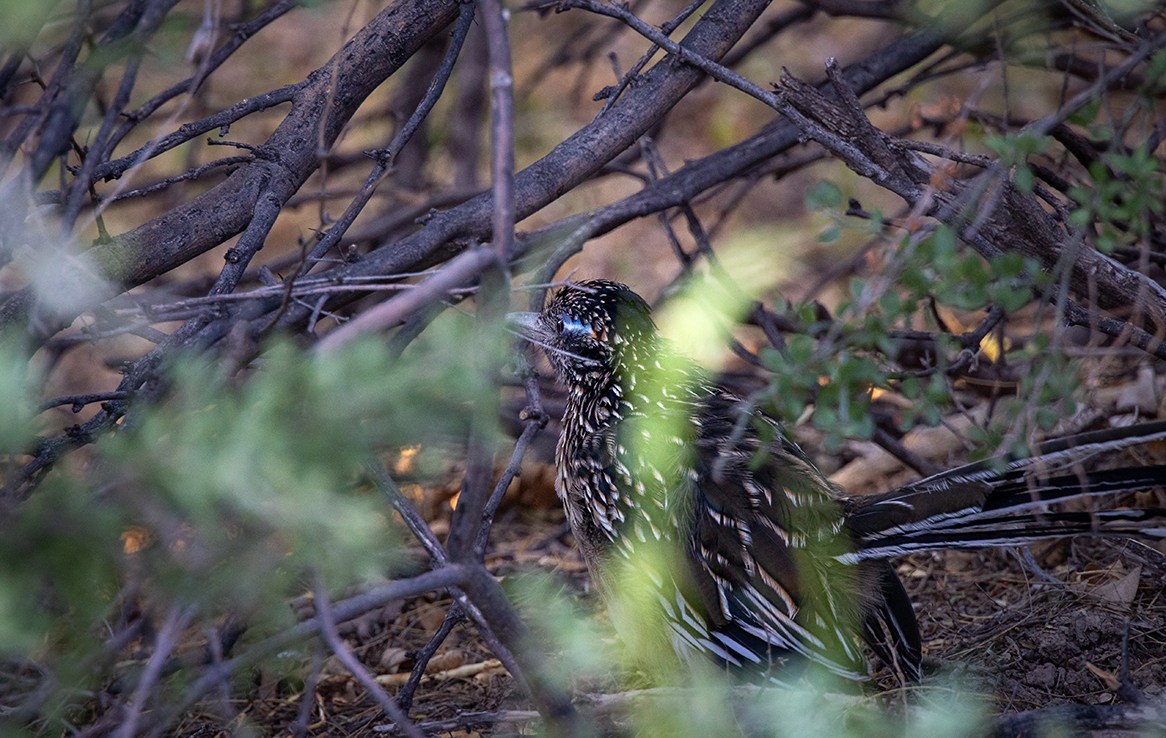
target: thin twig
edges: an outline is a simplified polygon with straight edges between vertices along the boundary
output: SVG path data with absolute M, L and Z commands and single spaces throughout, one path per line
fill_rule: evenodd
M 116 738 L 132 738 L 136 732 L 139 719 L 150 694 L 156 686 L 163 669 L 182 631 L 194 613 L 194 607 L 183 608 L 176 604 L 171 607 L 164 623 L 155 640 L 154 651 L 147 662 L 130 702 L 126 718 L 116 733 Z
M 652 45 L 641 57 L 620 79 L 617 85 L 613 88 L 606 88 L 596 95 L 595 99 L 606 98 L 605 103 L 599 115 L 606 114 L 616 103 L 630 84 L 635 80 L 643 69 L 647 65 L 660 49 L 660 45 Z M 694 0 L 672 19 L 661 26 L 660 31 L 665 36 L 670 36 L 688 17 L 702 6 L 708 0 Z
M 483 725 L 496 725 L 500 723 L 531 723 L 540 719 L 540 715 L 537 711 L 521 710 L 503 710 L 495 712 L 464 712 L 452 719 L 422 722 L 418 724 L 418 728 L 435 733 L 443 733 L 461 730 L 467 730 L 471 727 Z M 372 732 L 377 733 L 393 733 L 397 731 L 397 726 L 390 724 L 372 726 Z
M 577 716 L 569 699 L 541 675 L 546 670 L 545 655 L 528 647 L 529 631 L 514 611 L 500 586 L 479 562 L 465 567 L 463 571 L 472 572 L 464 583 L 450 588 L 455 598 L 474 622 L 482 639 L 523 690 L 533 697 L 540 710 L 563 735 L 578 733 Z M 371 462 L 366 468 L 374 483 L 388 499 L 437 565 L 447 560 L 445 551 L 429 527 L 405 497 L 379 462 Z M 512 646 L 524 646 L 523 658 L 532 667 L 533 678 L 529 681 L 514 655 L 495 633 L 496 628 Z
M 1096 82 L 1059 107 L 1056 112 L 1028 124 L 1022 128 L 1021 133 L 1026 133 L 1037 137 L 1045 135 L 1055 127 L 1063 123 L 1073 114 L 1095 100 L 1114 82 L 1120 79 L 1140 64 L 1158 49 L 1166 45 L 1166 31 L 1159 31 L 1156 35 L 1144 41 L 1134 50 L 1123 61 L 1098 78 Z
M 417 131 L 443 93 L 472 24 L 474 17 L 474 6 L 472 2 L 463 3 L 445 55 L 425 95 L 406 123 L 383 150 L 368 153 L 376 162 L 360 190 L 352 200 L 340 218 L 325 233 L 311 251 L 296 276 L 301 276 L 330 250 L 335 247 L 370 200 L 380 182 L 388 175 L 397 156 Z
M 498 481 L 485 507 L 483 517 L 474 547 L 477 557 L 484 554 L 494 516 L 511 482 L 520 470 L 526 449 L 538 431 L 546 426 L 547 420 L 546 414 L 542 409 L 536 381 L 528 377 L 525 381 L 529 405 L 523 412 L 525 427 L 516 442 L 509 462 Z
M 237 27 L 231 39 L 201 64 L 194 74 L 153 97 L 136 109 L 125 113 L 126 120 L 112 138 L 111 143 L 115 146 L 137 125 L 154 113 L 165 103 L 183 93 L 194 94 L 211 73 L 220 66 L 246 41 L 264 27 L 281 17 L 299 4 L 296 0 L 284 0 L 273 5 L 248 22 Z M 102 172 L 98 176 L 103 177 L 108 176 L 109 172 Z
M 912 451 L 882 428 L 875 426 L 872 441 L 896 458 L 905 465 L 913 469 L 925 478 L 943 471 L 943 468 L 933 463 Z
M 213 688 L 221 679 L 253 664 L 268 655 L 320 632 L 322 619 L 318 616 L 297 624 L 250 647 L 247 651 L 232 659 L 210 667 L 157 721 L 158 731 L 173 723 L 192 704 Z M 467 579 L 466 569 L 456 565 L 448 565 L 411 578 L 394 581 L 335 604 L 331 609 L 332 617 L 339 622 L 349 620 L 389 602 L 455 586 Z
M 425 673 L 429 662 L 457 624 L 463 619 L 463 613 L 459 604 L 455 601 L 449 608 L 441 625 L 421 650 L 417 652 L 414 666 L 406 682 L 398 693 L 397 702 L 406 713 L 410 710 L 413 703 L 413 696 Z
M 464 252 L 450 261 L 437 273 L 418 284 L 416 288 L 377 305 L 330 333 L 317 344 L 316 350 L 323 354 L 330 353 L 361 333 L 379 331 L 395 325 L 433 301 L 438 300 L 450 290 L 457 288 L 495 263 L 496 255 L 492 250 L 478 247 Z
M 291 729 L 292 738 L 304 738 L 309 728 L 312 710 L 316 704 L 316 697 L 318 684 L 324 661 L 319 649 L 313 651 L 312 660 L 308 668 L 308 674 L 305 683 L 299 711 L 297 718 Z
M 374 678 L 345 645 L 336 628 L 336 622 L 329 601 L 326 585 L 321 574 L 317 572 L 315 576 L 315 605 L 320 624 L 320 633 L 333 653 L 374 698 L 384 711 L 395 723 L 401 731 L 412 738 L 425 738 L 424 734 L 416 727 L 388 693 L 378 684 Z
M 87 404 L 125 399 L 130 395 L 126 392 L 122 391 L 62 396 L 50 399 L 42 403 L 40 407 L 41 411 L 64 405 L 71 405 L 74 413 L 79 412 Z

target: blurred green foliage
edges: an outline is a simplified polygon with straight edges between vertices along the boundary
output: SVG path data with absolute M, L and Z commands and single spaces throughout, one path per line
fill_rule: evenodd
M 31 43 L 39 32 L 53 6 L 52 2 L 32 2 L 28 0 L 0 0 L 0 18 L 4 18 L 4 23 L 0 25 L 0 47 L 10 48 Z
M 548 574 L 529 574 L 514 578 L 506 586 L 527 619 L 551 648 L 559 685 L 583 693 L 599 694 L 624 693 L 597 723 L 597 728 L 611 730 L 614 725 L 647 738 L 677 738 L 742 735 L 782 738 L 929 738 L 937 735 L 958 737 L 982 735 L 988 707 L 969 686 L 941 677 L 911 691 L 910 706 L 899 703 L 888 710 L 889 693 L 878 697 L 859 696 L 859 686 L 812 666 L 795 684 L 744 684 L 704 659 L 678 660 L 670 644 L 658 636 L 666 631 L 656 597 L 657 587 L 641 568 L 628 566 L 619 580 L 616 606 L 626 608 L 618 617 L 626 622 L 635 621 L 636 631 L 647 638 L 629 643 L 627 628 L 620 628 L 618 638 L 605 620 L 568 603 L 561 585 Z M 588 709 L 588 699 L 580 701 Z
M 421 443 L 423 459 L 447 459 L 449 446 L 464 437 L 471 402 L 494 389 L 476 359 L 503 346 L 496 336 L 478 336 L 468 321 L 448 315 L 436 321 L 399 360 L 391 357 L 380 339 L 359 340 L 328 356 L 308 355 L 287 341 L 270 345 L 250 370 L 234 376 L 208 356 L 181 355 L 167 368 L 168 388 L 158 404 L 136 408 L 117 431 L 46 476 L 29 499 L 0 523 L 0 680 L 22 669 L 36 670 L 41 680 L 3 682 L 3 699 L 48 689 L 38 733 L 72 732 L 95 688 L 121 676 L 108 640 L 141 612 L 156 622 L 174 605 L 194 611 L 196 626 L 209 627 L 227 611 L 245 617 L 255 639 L 293 620 L 285 598 L 305 591 L 305 574 L 319 570 L 336 591 L 390 571 L 402 538 L 383 500 L 357 486 L 361 468 L 372 453 Z M 897 243 L 880 278 L 854 279 L 834 322 L 820 322 L 813 305 L 777 305 L 804 326 L 782 350 L 766 349 L 761 358 L 774 373 L 762 403 L 792 423 L 809 416 L 831 447 L 873 434 L 871 389 L 896 390 L 913 403 L 897 417 L 903 429 L 920 422 L 935 425 L 950 406 L 953 386 L 944 373 L 961 349 L 954 341 L 938 338 L 934 371 L 905 372 L 894 365 L 895 331 L 917 328 L 939 331 L 930 302 L 970 313 L 994 306 L 1010 314 L 1026 309 L 1055 279 L 1015 253 L 985 261 L 962 246 L 950 228 L 940 226 L 924 237 L 907 236 Z M 680 700 L 648 701 L 635 715 L 636 730 L 645 735 L 719 735 L 730 725 L 774 736 L 963 736 L 978 729 L 975 706 L 937 688 L 937 699 L 903 720 L 865 702 L 841 706 L 816 684 L 741 698 L 720 673 L 674 659 L 651 578 L 665 576 L 676 552 L 662 545 L 624 573 L 622 614 L 633 658 L 624 661 L 612 632 L 566 602 L 546 579 L 525 578 L 509 587 L 538 631 L 557 647 L 560 684 L 583 678 L 608 679 L 613 666 L 658 669 L 645 683 L 696 686 Z M 1103 252 L 1140 248 L 1166 201 L 1162 167 L 1147 146 L 1107 146 L 1071 192 L 1076 205 L 1069 222 Z M 1004 399 L 990 425 L 969 431 L 987 450 L 1024 441 L 1030 428 L 1047 429 L 1076 410 L 1078 372 L 1049 333 L 1039 332 L 1019 348 L 1001 347 L 1009 362 L 1026 364 L 1015 396 Z M 38 380 L 21 351 L 0 345 L 0 452 L 17 464 L 37 433 Z M 1029 159 L 1050 150 L 1050 139 L 1022 133 L 983 137 L 1024 192 L 1037 185 Z M 806 206 L 837 215 L 819 238 L 836 242 L 847 229 L 874 236 L 884 229 L 880 212 L 862 220 L 845 217 L 842 190 L 825 181 L 807 193 Z M 0 0 L 0 46 L 13 49 L 34 36 L 54 4 Z M 1115 140 L 1115 126 L 1096 100 L 1069 118 L 1097 141 Z M 1166 71 L 1166 53 L 1159 52 L 1141 73 L 1150 93 L 1159 94 Z M 182 46 L 169 41 L 195 22 L 197 14 L 162 30 L 164 59 L 176 59 Z M 649 421 L 649 439 L 683 436 L 671 418 Z M 1115 18 L 1145 8 L 1147 2 L 1105 2 Z M 662 470 L 672 450 L 663 444 L 646 452 Z M 189 672 L 168 675 L 175 690 L 190 682 Z
M 454 314 L 438 321 L 396 361 L 381 338 L 360 339 L 329 355 L 306 354 L 288 341 L 277 341 L 245 372 L 232 376 L 207 355 L 178 356 L 167 369 L 168 385 L 160 402 L 134 409 L 115 433 L 98 441 L 88 462 L 63 465 L 49 474 L 19 509 L 10 510 L 0 532 L 0 663 L 34 665 L 55 688 L 48 704 L 63 707 L 112 676 L 96 664 L 117 654 L 102 654 L 103 644 L 138 616 L 157 626 L 172 606 L 195 612 L 197 626 L 211 627 L 227 612 L 248 624 L 247 638 L 260 638 L 295 620 L 285 598 L 311 589 L 306 574 L 319 571 L 335 591 L 390 574 L 403 536 L 383 498 L 358 486 L 362 466 L 378 451 L 416 444 L 441 457 L 466 431 L 467 406 L 490 387 L 468 358 L 489 351 L 468 320 Z M 5 392 L 5 443 L 10 451 L 30 437 L 32 397 L 19 352 L 0 353 L 0 391 Z M 189 675 L 173 675 L 181 684 Z
M 969 350 L 976 353 L 975 363 L 1005 362 L 1023 366 L 1017 388 L 999 399 L 989 424 L 969 431 L 985 455 L 999 450 L 1022 451 L 1032 430 L 1050 431 L 1061 419 L 1074 416 L 1081 388 L 1076 365 L 1067 358 L 1056 322 L 1047 319 L 1067 271 L 1062 264 L 1051 271 L 1013 251 L 987 260 L 965 246 L 949 226 L 941 224 L 929 231 L 908 234 L 885 248 L 881 272 L 851 281 L 848 298 L 837 308 L 833 321 L 819 321 L 814 306 L 778 303 L 774 309 L 801 323 L 802 332 L 788 337 L 785 350 L 764 349 L 760 356 L 773 373 L 765 405 L 790 424 L 808 419 L 824 433 L 827 450 L 838 448 L 846 438 L 869 439 L 875 429 L 871 411 L 872 391 L 897 391 L 911 402 L 895 414 L 902 431 L 920 422 L 935 426 L 951 403 L 956 387 L 946 371 Z M 1166 191 L 1161 162 L 1147 150 L 1153 122 L 1146 112 L 1166 70 L 1166 53 L 1159 52 L 1148 62 L 1146 80 L 1153 80 L 1119 123 L 1142 143 L 1115 145 L 1113 118 L 1101 119 L 1101 103 L 1088 104 L 1070 117 L 1070 123 L 1083 127 L 1100 151 L 1098 160 L 1078 172 L 1077 183 L 1071 189 L 1070 238 L 1108 254 L 1120 249 L 1127 256 L 1141 252 L 1166 204 Z M 986 136 L 974 125 L 968 133 L 981 137 L 1022 192 L 1033 193 L 1036 184 L 1030 160 L 1052 151 L 1053 137 L 1021 132 Z M 841 188 L 824 180 L 806 192 L 806 208 L 826 213 L 831 222 L 818 240 L 836 242 L 847 229 L 874 237 L 884 225 L 880 212 L 861 219 L 846 217 Z M 1020 312 L 1031 337 L 1014 347 L 991 332 L 980 346 L 961 346 L 957 334 L 972 330 L 989 307 L 1003 311 L 1005 319 Z M 899 340 L 909 330 L 933 332 L 935 341 L 929 367 L 904 369 L 897 364 Z M 954 313 L 967 322 L 944 327 L 938 316 Z

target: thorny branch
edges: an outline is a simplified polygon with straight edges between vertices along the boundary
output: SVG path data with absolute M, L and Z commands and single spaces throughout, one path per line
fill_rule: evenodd
M 1022 194 L 1008 178 L 998 182 L 999 196 L 969 224 L 959 205 L 982 180 L 961 181 L 948 177 L 946 188 L 935 187 L 938 171 L 908 148 L 895 146 L 890 138 L 868 122 L 856 97 L 833 61 L 826 66 L 834 88 L 844 104 L 833 103 L 809 85 L 785 74 L 780 91 L 787 107 L 784 113 L 810 137 L 822 144 L 857 173 L 896 193 L 910 204 L 952 226 L 986 259 L 1010 250 L 1038 260 L 1051 270 L 1058 264 L 1077 236 L 1062 229 L 1052 216 L 1039 207 L 1034 196 Z M 1092 323 L 1108 335 L 1129 337 L 1131 343 L 1159 357 L 1166 357 L 1166 346 L 1154 335 L 1166 330 L 1166 291 L 1142 274 L 1127 268 L 1093 249 L 1082 249 L 1069 264 L 1069 281 L 1078 295 L 1096 294 L 1099 306 L 1109 309 L 1143 309 L 1154 334 L 1137 325 L 1111 320 Z M 1074 304 L 1065 315 L 1071 324 L 1089 325 L 1089 311 Z M 1145 43 L 1154 47 L 1166 41 L 1166 32 Z

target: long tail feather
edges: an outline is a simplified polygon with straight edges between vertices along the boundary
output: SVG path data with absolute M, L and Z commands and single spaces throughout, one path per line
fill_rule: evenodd
M 1084 459 L 1097 454 L 1155 440 L 1166 440 L 1166 421 L 1081 435 L 1040 445 L 1038 457 L 1001 457 L 960 467 L 879 496 L 848 499 L 847 523 L 857 550 L 842 557 L 848 561 L 877 559 L 922 550 L 1020 545 L 1044 538 L 1085 534 L 1121 535 L 1153 540 L 1166 539 L 1166 509 L 1092 511 L 1065 511 L 1058 503 L 1166 486 L 1166 465 L 1131 467 L 1088 473 L 1078 472 Z
M 1166 420 L 1080 434 L 1044 442 L 1038 445 L 1031 455 L 1007 454 L 960 466 L 904 486 L 892 494 L 906 494 L 941 489 L 964 482 L 1002 478 L 1008 472 L 1020 473 L 1035 469 L 1050 473 L 1062 471 L 1083 460 L 1098 454 L 1153 442 L 1166 440 Z

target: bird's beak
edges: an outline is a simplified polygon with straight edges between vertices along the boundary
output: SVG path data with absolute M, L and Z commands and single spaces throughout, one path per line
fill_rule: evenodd
M 510 329 L 527 338 L 537 340 L 545 340 L 547 337 L 539 322 L 540 313 L 534 312 L 513 312 L 508 314 L 506 319 L 507 325 Z

